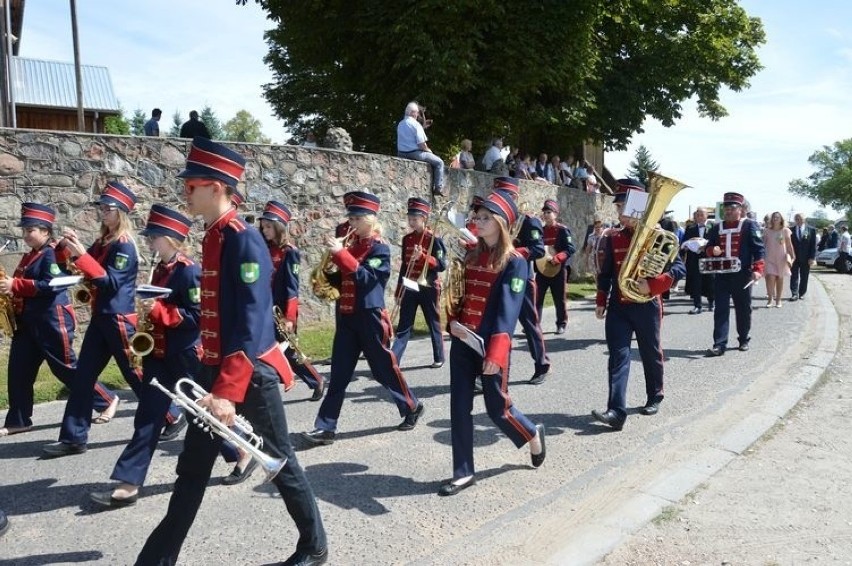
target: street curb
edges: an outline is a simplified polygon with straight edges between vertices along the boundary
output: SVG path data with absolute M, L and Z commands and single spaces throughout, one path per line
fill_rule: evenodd
M 753 445 L 798 403 L 817 383 L 832 361 L 838 349 L 839 316 L 821 282 L 813 276 L 810 296 L 814 299 L 812 316 L 817 320 L 825 319 L 817 348 L 798 370 L 779 383 L 775 394 L 764 401 L 747 417 L 731 426 L 708 448 L 687 460 L 667 468 L 643 486 L 639 486 L 635 494 L 626 499 L 614 512 L 599 517 L 572 533 L 571 540 L 559 549 L 546 563 L 553 565 L 594 565 L 622 544 L 633 534 L 653 520 L 667 507 L 680 501 Z

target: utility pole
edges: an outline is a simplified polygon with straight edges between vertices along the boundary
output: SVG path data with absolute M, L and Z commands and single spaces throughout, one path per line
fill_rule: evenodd
M 73 49 L 76 86 L 77 104 L 78 132 L 85 132 L 85 125 L 83 105 L 83 99 L 82 78 L 79 48 L 79 43 L 77 22 L 76 9 L 76 0 L 70 0 Z

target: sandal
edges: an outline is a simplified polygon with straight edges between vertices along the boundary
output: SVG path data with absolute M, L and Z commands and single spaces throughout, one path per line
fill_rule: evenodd
M 93 424 L 106 424 L 110 422 L 115 415 L 120 401 L 119 397 L 116 396 L 110 404 L 107 409 L 95 417 L 92 421 Z

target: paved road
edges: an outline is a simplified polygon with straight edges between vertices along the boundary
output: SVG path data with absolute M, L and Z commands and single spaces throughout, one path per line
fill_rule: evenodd
M 448 369 L 425 369 L 431 358 L 427 339 L 411 342 L 403 364 L 410 385 L 426 404 L 427 411 L 415 431 L 397 432 L 397 412 L 362 361 L 344 406 L 337 441 L 333 446 L 301 449 L 299 458 L 312 480 L 329 534 L 332 564 L 569 564 L 594 562 L 631 530 L 655 515 L 660 502 L 636 498 L 649 483 L 673 477 L 674 485 L 685 486 L 681 464 L 697 466 L 699 475 L 717 471 L 723 458 L 711 449 L 718 438 L 730 433 L 734 449 L 753 435 L 754 405 L 776 390 L 775 380 L 833 353 L 823 348 L 827 322 L 835 315 L 822 288 L 816 284 L 808 301 L 755 311 L 752 348 L 747 354 L 734 351 L 717 360 L 702 357 L 711 340 L 712 314 L 688 316 L 689 301 L 677 294 L 669 304 L 662 328 L 666 353 L 666 400 L 656 417 L 631 414 L 623 431 L 617 434 L 593 423 L 589 410 L 606 406 L 606 356 L 602 323 L 595 320 L 591 301 L 576 301 L 571 305 L 568 334 L 556 337 L 552 313 L 545 313 L 544 329 L 555 371 L 544 386 L 527 386 L 533 365 L 520 338 L 516 342 L 510 392 L 517 406 L 533 420 L 548 426 L 548 458 L 542 469 L 531 469 L 527 448 L 516 450 L 490 423 L 480 402 L 475 405 L 477 486 L 449 499 L 434 494 L 451 472 Z M 93 428 L 89 453 L 57 460 L 39 460 L 41 446 L 54 440 L 63 405 L 60 401 L 37 407 L 35 432 L 0 440 L 0 506 L 9 512 L 14 525 L 0 543 L 0 564 L 33 565 L 87 562 L 95 564 L 131 564 L 145 538 L 165 512 L 180 441 L 162 444 L 136 507 L 101 513 L 88 503 L 88 492 L 108 488 L 111 467 L 131 433 L 135 403 L 128 392 L 114 422 Z M 258 475 L 242 485 L 228 488 L 215 479 L 183 550 L 182 564 L 265 564 L 290 555 L 297 535 L 280 501 Z M 284 397 L 291 432 L 311 429 L 317 407 L 305 386 L 300 385 Z M 637 407 L 644 403 L 644 388 L 638 355 L 633 362 L 629 399 Z M 225 476 L 230 468 L 219 462 L 213 476 Z M 729 445 L 722 455 L 736 453 Z

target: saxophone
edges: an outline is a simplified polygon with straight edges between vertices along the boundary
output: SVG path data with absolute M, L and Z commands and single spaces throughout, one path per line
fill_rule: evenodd
M 154 349 L 155 345 L 155 341 L 152 335 L 154 327 L 141 307 L 141 299 L 136 298 L 137 326 L 136 331 L 129 341 L 129 347 L 133 365 L 138 368 L 142 367 L 144 357 L 150 354 Z M 151 259 L 152 266 L 147 283 L 150 285 L 158 263 L 158 254 L 156 251 Z
M 677 236 L 667 231 L 657 228 L 657 224 L 674 196 L 687 185 L 682 182 L 648 171 L 649 195 L 646 207 L 642 217 L 637 223 L 631 242 L 618 276 L 618 285 L 623 296 L 637 303 L 647 303 L 654 297 L 639 293 L 637 284 L 640 279 L 652 278 L 661 274 L 665 268 L 677 255 L 679 248 Z
M 72 300 L 74 307 L 89 307 L 93 296 L 93 284 L 89 281 L 85 279 L 71 290 Z M 83 272 L 76 265 L 73 260 L 69 257 L 66 264 L 67 271 L 74 275 L 84 276 Z
M 4 294 L 0 296 L 0 332 L 8 337 L 12 336 L 16 329 L 15 311 L 12 296 Z M 6 279 L 6 270 L 0 263 L 0 279 Z

